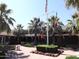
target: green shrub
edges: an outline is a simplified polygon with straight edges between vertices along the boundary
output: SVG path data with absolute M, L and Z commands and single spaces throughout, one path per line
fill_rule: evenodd
M 37 45 L 36 47 L 38 52 L 39 51 L 46 52 L 53 53 L 57 52 L 58 46 L 56 45 Z
M 0 59 L 5 59 L 6 58 L 5 53 L 9 50 L 14 50 L 15 49 L 15 45 L 0 45 Z
M 4 47 L 9 50 L 15 50 L 15 45 L 5 45 Z
M 14 50 L 15 49 L 15 45 L 0 45 L 0 51 L 7 52 L 7 50 Z
M 0 51 L 0 59 L 5 59 L 5 53 Z
M 25 47 L 33 47 L 33 44 L 29 43 L 24 44 Z
M 27 43 L 25 42 L 21 42 L 21 45 L 25 45 Z
M 66 59 L 79 59 L 79 57 L 75 56 L 67 56 Z

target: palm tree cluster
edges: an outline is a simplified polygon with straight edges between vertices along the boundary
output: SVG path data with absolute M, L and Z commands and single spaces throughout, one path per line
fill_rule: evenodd
M 11 9 L 7 9 L 7 5 L 5 4 L 0 4 L 0 32 L 6 31 L 7 33 L 11 31 L 10 25 L 11 26 L 13 26 L 13 22 L 15 22 L 15 21 L 11 16 L 10 18 L 10 14 L 12 10 Z M 40 18 L 35 17 L 34 19 L 30 21 L 31 22 L 27 24 L 29 24 L 28 30 L 29 28 L 29 33 L 27 34 L 31 33 L 29 34 L 35 34 L 35 38 L 34 42 L 36 43 L 36 41 L 38 34 L 42 34 L 41 33 L 45 35 L 46 35 L 47 29 L 46 30 L 47 26 L 47 22 L 46 24 L 45 22 L 40 20 Z M 61 34 L 64 32 L 63 27 L 65 27 L 65 26 L 61 21 L 60 23 L 60 19 L 57 15 L 57 12 L 55 17 L 54 14 L 52 17 L 48 18 L 49 24 L 48 29 L 49 27 L 49 32 L 48 30 L 49 34 L 48 32 L 49 36 L 51 35 L 58 34 L 62 33 Z M 66 27 L 65 32 L 70 33 L 68 32 L 74 33 L 78 33 L 79 29 L 79 13 L 78 12 L 72 15 L 72 19 L 69 19 L 67 24 Z M 65 0 L 66 4 L 66 7 L 69 7 L 67 8 L 72 7 L 78 10 L 79 12 L 79 0 Z M 18 39 L 20 35 L 25 35 L 26 33 L 26 32 L 24 29 L 23 31 L 23 27 L 20 23 L 19 25 L 18 23 L 17 28 L 15 28 L 14 34 L 17 35 Z
M 11 9 L 7 9 L 7 5 L 6 4 L 0 4 L 0 32 L 2 32 L 2 31 L 7 31 L 7 32 L 10 32 L 12 30 L 10 29 L 10 25 L 12 25 L 13 26 L 13 21 L 15 21 L 12 17 L 10 17 Z M 31 23 L 29 23 L 29 31 L 30 33 L 35 33 L 35 36 L 37 36 L 37 33 L 41 33 L 42 32 L 46 34 L 46 23 L 42 21 L 40 21 L 40 18 L 37 18 L 35 17 L 34 20 L 31 20 Z M 56 33 L 56 32 L 59 33 L 62 32 L 62 26 L 64 26 L 64 24 L 62 22 L 59 21 L 59 19 L 56 14 L 56 16 L 52 16 L 51 18 L 48 19 L 49 22 L 49 33 L 53 34 L 53 33 Z M 68 22 L 70 24 L 72 25 L 70 26 L 72 29 L 75 29 L 76 26 L 77 30 L 79 30 L 79 21 L 78 20 L 79 18 L 78 18 L 78 13 L 75 13 L 72 17 L 73 19 L 72 20 L 67 20 L 70 21 Z M 66 5 L 67 7 L 74 7 L 74 8 L 77 8 L 78 11 L 78 8 L 79 8 L 79 0 L 66 0 Z M 75 20 L 76 19 L 76 25 L 75 26 L 73 26 L 73 20 Z M 69 22 L 70 22 L 70 23 Z M 68 27 L 69 28 L 69 27 Z M 69 29 L 68 30 L 69 30 Z M 18 31 L 19 31 L 19 30 Z M 52 31 L 52 32 L 51 32 Z
M 79 30 L 79 13 L 78 12 L 73 15 L 72 16 L 72 20 L 67 20 L 71 23 L 69 23 L 71 26 L 73 34 L 76 30 L 77 33 Z M 66 6 L 69 7 L 67 8 L 72 7 L 78 10 L 79 12 L 79 0 L 66 0 Z
M 41 21 L 40 22 L 40 18 L 35 18 L 32 20 L 31 21 L 29 24 L 29 27 L 28 27 L 31 34 L 34 34 L 35 32 L 35 36 L 38 34 L 42 33 L 41 32 L 46 35 L 46 30 L 47 32 L 46 28 L 47 24 L 45 22 Z M 48 19 L 49 23 L 49 35 L 52 34 L 56 33 L 60 33 L 62 30 L 62 26 L 63 26 L 65 25 L 61 22 L 60 22 L 58 17 L 56 16 L 52 16 L 52 17 Z

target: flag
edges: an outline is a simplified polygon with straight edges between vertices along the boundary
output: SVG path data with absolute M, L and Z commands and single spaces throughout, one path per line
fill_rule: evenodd
M 45 9 L 45 13 L 47 13 L 47 12 L 48 0 L 46 0 Z

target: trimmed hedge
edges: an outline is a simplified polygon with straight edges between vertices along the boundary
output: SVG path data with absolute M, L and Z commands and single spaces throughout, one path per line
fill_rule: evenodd
M 79 59 L 79 57 L 75 56 L 68 56 L 64 59 Z
M 58 50 L 58 46 L 56 45 L 38 45 L 36 46 L 37 50 L 38 51 L 51 53 L 54 53 L 58 52 L 57 48 Z
M 56 45 L 37 45 L 37 47 L 41 47 L 50 48 L 55 48 L 59 46 Z

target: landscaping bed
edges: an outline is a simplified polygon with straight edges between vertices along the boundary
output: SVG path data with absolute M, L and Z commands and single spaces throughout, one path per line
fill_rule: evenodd
M 36 51 L 32 51 L 32 53 L 44 55 L 49 56 L 56 57 L 60 55 L 60 54 L 64 52 L 62 50 L 58 50 L 58 46 L 56 45 L 37 45 L 36 48 L 37 50 Z
M 36 47 L 37 51 L 45 52 L 50 53 L 57 53 L 58 51 L 58 46 L 56 45 L 37 45 Z
M 38 51 L 33 51 L 30 53 L 33 53 L 43 55 L 47 56 L 56 57 L 63 53 L 64 51 L 61 50 L 56 53 L 49 53 Z

